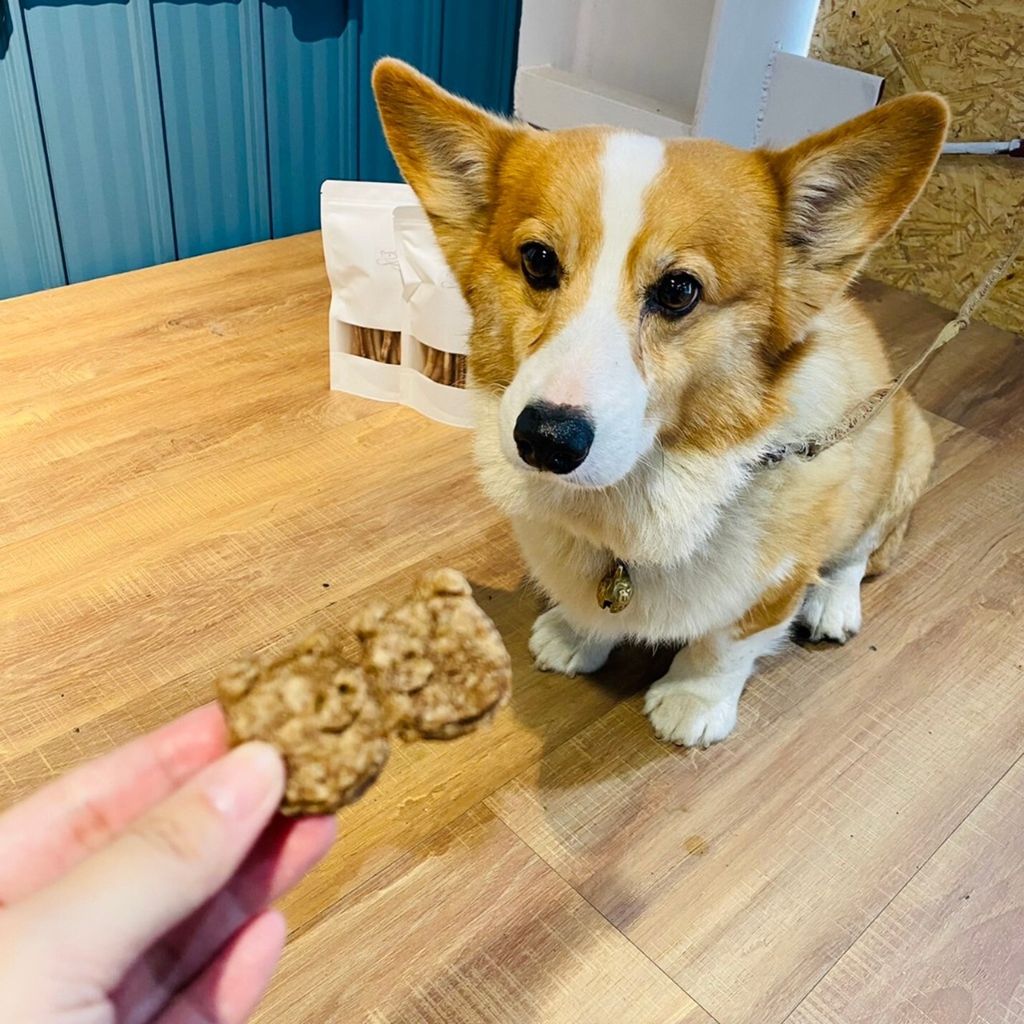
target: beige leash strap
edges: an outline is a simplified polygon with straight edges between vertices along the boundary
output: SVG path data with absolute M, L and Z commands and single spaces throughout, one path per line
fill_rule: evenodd
M 970 322 L 975 311 L 986 299 L 994 286 L 1004 277 L 1024 246 L 1024 232 L 1009 253 L 992 268 L 962 304 L 955 318 L 947 323 L 924 353 L 895 379 L 849 409 L 840 420 L 825 432 L 769 448 L 761 457 L 758 464 L 764 467 L 775 467 L 791 457 L 809 461 L 848 437 L 874 419 L 930 360 L 941 349 L 956 337 Z

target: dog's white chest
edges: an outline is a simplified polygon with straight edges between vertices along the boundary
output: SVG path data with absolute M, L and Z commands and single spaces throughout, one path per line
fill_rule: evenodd
M 629 570 L 634 590 L 632 600 L 622 613 L 614 614 L 602 608 L 598 596 L 599 584 L 612 565 L 612 553 L 552 523 L 513 517 L 514 528 L 532 574 L 550 597 L 562 607 L 576 627 L 598 636 L 617 639 L 629 637 L 652 643 L 690 640 L 733 622 L 749 607 L 764 579 L 756 566 L 757 548 L 753 536 L 736 536 L 753 531 L 726 528 L 701 553 L 671 565 L 631 565 Z

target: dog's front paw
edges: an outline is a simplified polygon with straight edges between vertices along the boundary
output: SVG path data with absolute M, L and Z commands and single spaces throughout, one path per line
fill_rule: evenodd
M 529 648 L 535 660 L 536 667 L 543 671 L 556 672 L 569 676 L 596 671 L 605 664 L 614 645 L 610 642 L 593 640 L 580 635 L 565 619 L 557 607 L 540 615 L 534 624 L 529 643 Z
M 853 585 L 820 584 L 811 586 L 808 590 L 800 614 L 800 619 L 809 631 L 811 642 L 830 640 L 842 644 L 858 633 L 861 627 L 861 607 L 859 581 Z
M 710 699 L 695 692 L 691 686 L 707 689 L 706 680 L 692 684 L 671 680 L 666 680 L 655 684 L 648 690 L 645 700 L 645 709 L 657 737 L 683 746 L 704 748 L 729 736 L 736 725 L 738 698 L 731 693 L 724 698 Z

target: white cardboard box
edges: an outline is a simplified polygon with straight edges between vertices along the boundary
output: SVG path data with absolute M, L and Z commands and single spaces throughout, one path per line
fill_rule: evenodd
M 745 148 L 761 144 L 793 141 L 819 128 L 828 127 L 875 105 L 880 93 L 880 78 L 806 58 L 820 0 L 524 0 L 515 91 L 516 114 L 532 124 L 551 129 L 603 122 L 662 137 L 697 136 L 715 138 Z

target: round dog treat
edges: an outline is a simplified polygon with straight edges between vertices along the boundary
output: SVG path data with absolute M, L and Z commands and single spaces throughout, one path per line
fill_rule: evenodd
M 417 582 L 410 599 L 394 608 L 381 603 L 368 608 L 353 621 L 352 626 L 364 649 L 363 668 L 379 694 L 392 728 L 404 737 L 451 738 L 465 733 L 488 719 L 508 700 L 511 684 L 511 662 L 496 627 L 474 601 L 468 581 L 456 571 L 447 569 L 426 574 Z
M 281 811 L 287 815 L 328 814 L 357 799 L 376 779 L 389 755 L 389 741 L 383 711 L 362 670 L 346 662 L 325 634 L 314 634 L 284 653 L 237 662 L 217 680 L 217 690 L 234 744 L 256 739 L 271 743 L 281 752 L 288 773 Z
M 288 773 L 281 811 L 289 815 L 328 814 L 358 798 L 374 782 L 388 758 L 390 736 L 444 738 L 459 736 L 489 719 L 510 696 L 511 662 L 495 626 L 476 604 L 466 579 L 451 569 L 422 576 L 409 599 L 395 607 L 380 603 L 367 608 L 352 624 L 362 645 L 362 664 L 354 667 L 341 656 L 338 643 L 323 634 L 315 634 L 281 654 L 239 661 L 217 679 L 217 693 L 225 712 L 233 744 L 260 739 L 280 750 Z

